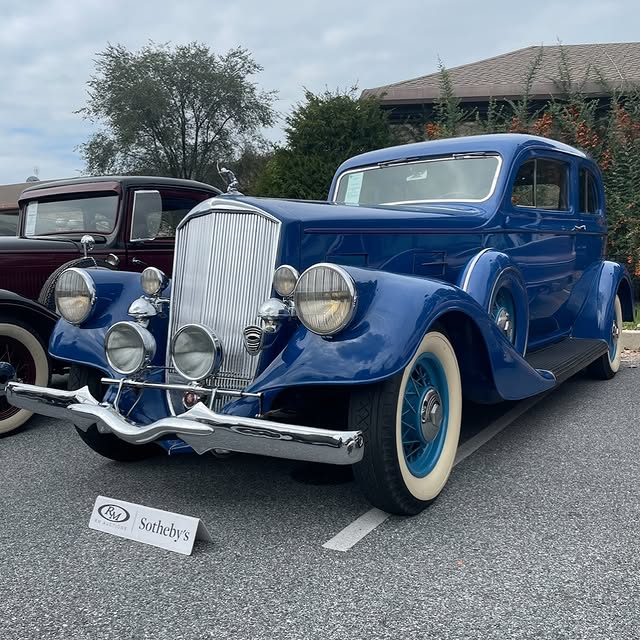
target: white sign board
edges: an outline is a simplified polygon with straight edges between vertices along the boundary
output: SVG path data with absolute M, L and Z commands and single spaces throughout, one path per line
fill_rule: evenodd
M 212 539 L 205 525 L 197 518 L 174 513 L 102 496 L 98 496 L 95 502 L 89 525 L 90 528 L 117 536 L 145 543 L 190 556 L 196 538 L 208 541 Z

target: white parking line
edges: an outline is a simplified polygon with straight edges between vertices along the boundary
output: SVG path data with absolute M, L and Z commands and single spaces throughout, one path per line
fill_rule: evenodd
M 322 545 L 325 548 L 340 551 L 347 551 L 359 541 L 383 522 L 390 517 L 390 514 L 376 508 L 372 508 L 347 526 L 331 539 Z
M 454 462 L 454 466 L 460 463 L 485 444 L 545 397 L 549 393 L 545 393 L 525 400 L 518 404 L 479 433 L 463 443 L 458 449 Z M 373 530 L 389 518 L 392 515 L 377 508 L 372 508 L 351 523 L 332 538 L 323 544 L 323 548 L 338 551 L 346 552 Z

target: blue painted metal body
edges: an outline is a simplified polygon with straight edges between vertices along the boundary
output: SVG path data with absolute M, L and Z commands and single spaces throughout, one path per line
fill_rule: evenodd
M 375 151 L 346 161 L 337 172 L 328 202 L 305 202 L 226 196 L 268 212 L 282 222 L 278 263 L 292 265 L 301 271 L 320 261 L 342 264 L 355 280 L 359 297 L 356 315 L 348 328 L 329 339 L 311 333 L 296 321 L 285 327 L 271 347 L 262 352 L 258 374 L 247 391 L 264 393 L 262 411 L 266 411 L 280 392 L 293 387 L 344 386 L 377 382 L 403 371 L 427 330 L 444 325 L 457 349 L 465 395 L 479 401 L 513 400 L 538 394 L 557 384 L 551 374 L 531 368 L 522 355 L 566 337 L 607 339 L 616 293 L 621 297 L 625 319 L 632 319 L 633 307 L 630 278 L 619 264 L 603 261 L 606 231 L 602 182 L 598 167 L 581 152 L 550 140 L 525 135 L 497 135 L 444 140 Z M 479 152 L 499 154 L 503 162 L 493 193 L 484 202 L 365 207 L 332 203 L 339 174 L 352 169 L 401 159 Z M 95 270 L 99 302 L 91 319 L 78 329 L 60 320 L 51 338 L 50 353 L 57 358 L 91 365 L 114 377 L 120 377 L 108 367 L 103 350 L 104 334 L 115 321 L 128 319 L 127 306 L 142 293 L 137 274 Z M 511 186 L 522 162 L 537 158 L 548 158 L 565 162 L 569 168 L 569 199 L 566 211 L 516 207 L 511 201 Z M 494 292 L 504 286 L 512 295 L 516 318 L 516 338 L 513 346 L 499 330 L 488 312 Z M 163 393 L 147 392 L 130 417 L 144 423 L 169 413 Z M 596 178 L 599 210 L 589 214 L 579 212 L 579 170 L 585 168 Z M 167 318 L 155 318 L 149 326 L 159 344 L 154 364 L 165 365 Z M 223 411 L 251 416 L 257 413 L 256 400 L 244 399 L 228 403 Z M 161 371 L 152 376 L 162 380 Z

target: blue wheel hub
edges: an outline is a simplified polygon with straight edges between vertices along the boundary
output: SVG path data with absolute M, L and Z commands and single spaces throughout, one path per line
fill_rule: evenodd
M 497 326 L 507 339 L 514 344 L 515 334 L 515 308 L 513 299 L 508 291 L 504 287 L 498 291 L 492 306 L 491 314 Z
M 406 385 L 402 402 L 402 448 L 405 461 L 410 472 L 417 477 L 424 477 L 433 470 L 442 452 L 446 436 L 449 401 L 445 372 L 439 360 L 432 354 L 426 353 L 421 355 L 414 364 Z

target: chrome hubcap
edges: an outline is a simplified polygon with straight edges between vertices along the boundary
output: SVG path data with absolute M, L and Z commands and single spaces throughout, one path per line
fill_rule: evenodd
M 507 309 L 502 306 L 497 312 L 495 317 L 495 321 L 497 326 L 502 333 L 510 340 L 510 337 L 512 326 L 511 316 Z
M 441 399 L 438 393 L 435 389 L 431 388 L 425 394 L 422 403 L 420 413 L 420 423 L 422 435 L 426 442 L 432 442 L 437 435 L 442 424 L 442 404 Z

